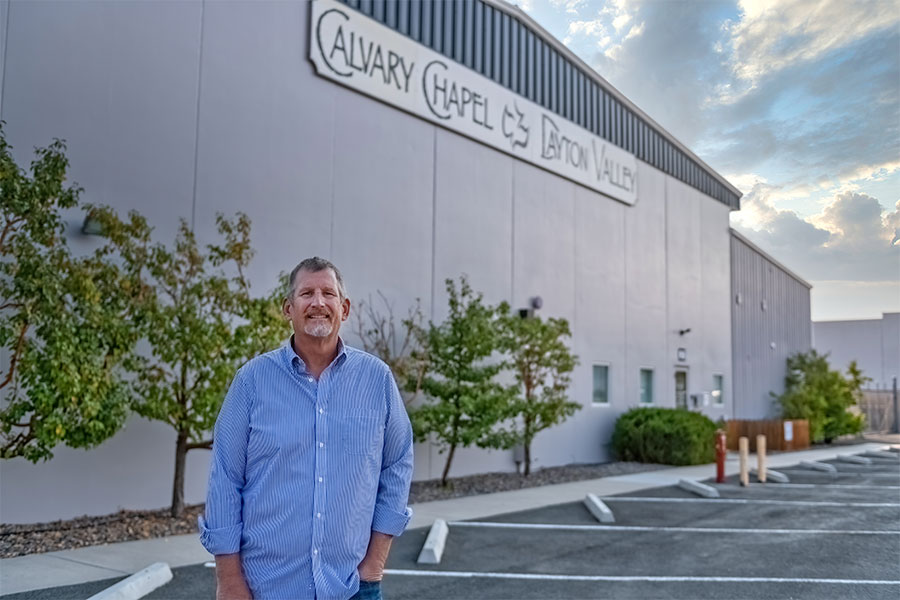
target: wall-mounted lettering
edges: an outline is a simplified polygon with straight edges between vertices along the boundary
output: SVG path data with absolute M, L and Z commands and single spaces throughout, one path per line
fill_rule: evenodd
M 633 155 L 499 85 L 493 81 L 357 12 L 334 0 L 313 0 L 309 52 L 317 74 L 562 176 L 627 204 L 634 204 L 637 197 L 637 160 Z

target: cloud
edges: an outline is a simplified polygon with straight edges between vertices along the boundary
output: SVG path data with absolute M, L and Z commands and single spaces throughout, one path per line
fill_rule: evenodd
M 587 0 L 550 0 L 550 4 L 555 8 L 559 9 L 563 9 L 565 13 L 569 14 L 578 15 L 580 9 L 586 5 Z
M 795 211 L 776 208 L 771 199 L 771 193 L 776 187 L 758 182 L 742 201 L 742 210 L 732 215 L 732 225 L 807 280 L 848 280 L 900 281 L 900 248 L 895 240 L 900 236 L 900 201 L 891 212 L 884 208 L 876 198 L 863 193 L 845 192 L 837 195 L 817 214 L 805 219 Z
M 736 76 L 754 86 L 761 79 L 781 69 L 816 60 L 833 51 L 849 45 L 878 31 L 897 28 L 900 18 L 897 3 L 893 0 L 741 0 L 739 4 L 741 12 L 739 20 L 726 26 L 731 38 L 730 42 L 733 52 L 730 64 Z

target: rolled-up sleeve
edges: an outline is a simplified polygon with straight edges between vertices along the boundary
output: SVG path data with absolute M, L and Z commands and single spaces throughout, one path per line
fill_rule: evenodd
M 398 537 L 406 528 L 412 516 L 412 510 L 407 505 L 413 469 L 413 440 L 411 424 L 407 412 L 392 374 L 388 371 L 385 378 L 385 393 L 388 403 L 388 412 L 385 427 L 382 465 L 373 519 L 372 530 Z
M 205 514 L 199 517 L 200 542 L 213 555 L 233 554 L 239 552 L 243 527 L 242 518 L 242 494 L 244 486 L 251 398 L 242 368 L 235 376 L 224 401 L 215 425 Z

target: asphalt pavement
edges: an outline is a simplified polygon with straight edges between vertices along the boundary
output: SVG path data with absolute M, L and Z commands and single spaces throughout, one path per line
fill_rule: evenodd
M 413 527 L 394 542 L 383 587 L 389 600 L 420 598 L 821 598 L 900 598 L 900 460 L 873 457 L 871 466 L 834 461 L 837 454 L 857 454 L 886 447 L 878 443 L 769 455 L 769 467 L 789 475 L 791 483 L 737 485 L 737 456 L 729 455 L 727 483 L 716 486 L 720 499 L 702 499 L 673 485 L 682 478 L 711 483 L 714 466 L 686 467 L 415 505 Z M 203 564 L 211 559 L 192 535 L 0 560 L 0 588 L 5 600 L 85 598 L 153 562 L 164 561 L 173 567 L 174 579 L 144 598 L 174 600 L 214 597 L 214 572 Z M 416 560 L 432 520 L 439 517 L 451 522 L 443 559 L 439 565 L 418 565 Z M 581 502 L 587 492 L 601 496 L 616 516 L 616 523 L 599 525 Z M 800 461 L 826 461 L 838 470 L 834 474 L 801 467 Z

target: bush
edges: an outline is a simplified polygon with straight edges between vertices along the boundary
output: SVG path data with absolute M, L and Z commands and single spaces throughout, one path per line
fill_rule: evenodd
M 709 463 L 715 461 L 715 423 L 704 415 L 683 409 L 649 408 L 634 408 L 620 416 L 616 423 L 612 441 L 614 452 L 620 460 L 677 465 L 688 465 Z
M 848 410 L 857 404 L 863 385 L 871 379 L 862 374 L 855 361 L 850 362 L 846 376 L 838 370 L 831 369 L 828 360 L 828 354 L 820 355 L 814 349 L 806 353 L 797 353 L 788 358 L 784 393 L 779 396 L 772 394 L 780 405 L 783 419 L 805 419 L 809 421 L 811 442 L 830 441 L 842 435 L 856 434 L 864 430 L 863 416 L 853 414 Z

